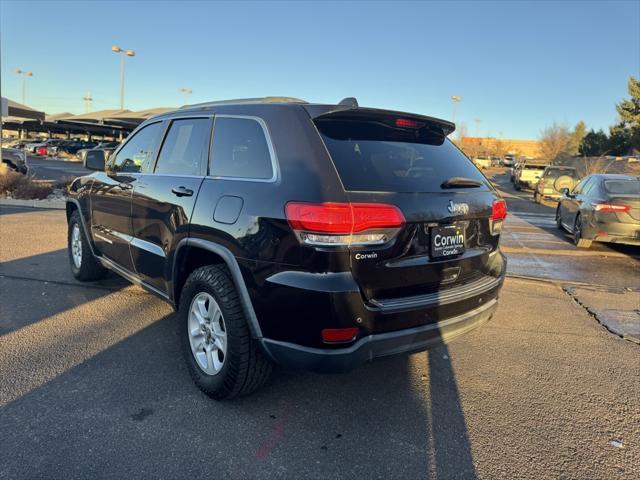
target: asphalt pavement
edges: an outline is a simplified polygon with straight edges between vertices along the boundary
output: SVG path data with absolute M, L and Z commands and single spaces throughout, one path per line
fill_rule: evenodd
M 500 171 L 493 178 L 507 196 L 510 212 L 503 241 L 509 260 L 510 275 L 502 291 L 499 309 L 491 322 L 452 343 L 425 353 L 376 361 L 346 375 L 323 375 L 277 369 L 268 385 L 251 396 L 228 402 L 215 402 L 199 392 L 190 379 L 180 354 L 176 316 L 165 303 L 113 275 L 92 284 L 79 284 L 69 273 L 64 212 L 0 207 L 0 478 L 240 478 L 421 478 L 436 479 L 555 478 L 596 479 L 637 478 L 640 452 L 640 346 L 607 330 L 583 301 L 586 289 L 595 289 L 606 308 L 606 290 L 629 298 L 638 279 L 636 251 L 598 247 L 598 255 L 574 255 L 571 243 L 547 224 L 550 212 L 500 183 Z M 561 261 L 562 268 L 547 266 Z
M 45 157 L 41 157 L 34 155 L 29 155 L 27 160 L 29 168 L 29 173 L 42 180 L 51 180 L 57 182 L 91 173 L 91 171 L 84 168 L 81 162 L 73 161 L 66 161 L 54 158 Z

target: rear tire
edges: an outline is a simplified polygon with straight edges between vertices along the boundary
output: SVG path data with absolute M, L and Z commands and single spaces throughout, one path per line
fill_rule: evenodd
M 191 273 L 184 286 L 180 298 L 179 314 L 183 353 L 192 379 L 205 394 L 217 400 L 229 399 L 251 393 L 265 384 L 270 376 L 272 365 L 251 335 L 248 323 L 234 284 L 226 267 L 215 265 L 210 265 L 198 269 Z M 205 301 L 205 311 L 210 313 L 212 306 L 220 311 L 220 321 L 214 322 L 215 314 L 203 315 L 202 335 L 194 328 L 194 316 L 199 323 L 198 304 L 202 299 L 214 299 Z M 224 335 L 222 353 L 215 347 L 217 334 L 221 338 L 220 329 Z M 216 353 L 207 353 L 207 348 Z M 206 355 L 216 355 L 215 364 L 212 356 Z
M 586 249 L 590 247 L 592 243 L 592 240 L 582 238 L 582 223 L 581 216 L 577 215 L 574 225 L 574 243 L 577 248 L 584 248 Z
M 78 209 L 72 213 L 69 220 L 68 227 L 68 251 L 71 270 L 76 279 L 85 282 L 98 280 L 105 277 L 107 270 L 97 261 L 92 252 L 88 240 L 85 235 Z
M 562 224 L 561 215 L 560 206 L 559 204 L 556 210 L 555 218 L 556 224 L 558 229 L 563 230 L 564 230 L 564 226 Z

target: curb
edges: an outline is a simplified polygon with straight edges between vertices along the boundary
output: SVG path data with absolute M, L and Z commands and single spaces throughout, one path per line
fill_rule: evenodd
M 4 199 L 0 199 L 0 206 L 26 207 L 31 208 L 54 209 L 59 209 L 63 210 L 66 209 L 66 200 L 30 200 L 10 199 L 6 199 L 2 198 Z

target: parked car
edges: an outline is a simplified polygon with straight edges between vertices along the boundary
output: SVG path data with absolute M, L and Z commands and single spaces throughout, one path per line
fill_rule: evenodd
M 60 143 L 63 140 L 55 139 L 44 139 L 42 140 L 33 140 L 25 145 L 25 150 L 30 153 L 40 155 L 47 155 L 47 150 L 49 146 L 54 146 Z M 40 150 L 38 154 L 38 149 L 40 149 L 44 146 L 45 150 Z
M 539 204 L 544 199 L 558 200 L 562 195 L 561 190 L 565 188 L 571 191 L 578 182 L 579 178 L 575 168 L 567 166 L 549 166 L 545 168 L 534 189 L 534 201 Z
M 82 149 L 87 149 L 94 148 L 97 144 L 97 142 L 89 142 L 82 140 L 72 140 L 61 143 L 51 150 L 51 154 L 54 156 L 64 157 L 75 156 L 78 151 Z
M 116 148 L 119 144 L 119 142 L 99 142 L 95 147 L 89 148 L 85 148 L 81 149 L 76 152 L 76 157 L 83 162 L 86 158 L 86 153 L 93 148 L 98 149 L 107 149 L 111 151 Z
M 547 165 L 539 163 L 535 161 L 526 161 L 518 166 L 514 174 L 514 185 L 516 190 L 520 190 L 523 188 L 527 188 L 534 189 L 542 175 Z
M 97 171 L 71 183 L 67 209 L 70 266 L 77 280 L 98 280 L 109 268 L 167 301 L 179 311 L 181 341 L 190 375 L 203 391 L 217 400 L 251 392 L 267 380 L 272 363 L 325 372 L 346 372 L 376 357 L 424 350 L 467 332 L 492 318 L 507 265 L 498 243 L 507 206 L 491 184 L 447 137 L 456 127 L 450 122 L 421 115 L 359 107 L 353 98 L 335 105 L 311 104 L 293 99 L 269 98 L 193 105 L 144 121 L 116 151 L 105 166 L 101 149 L 87 152 L 86 166 Z
M 28 166 L 26 153 L 19 149 L 13 148 L 2 147 L 1 152 L 2 163 L 8 166 L 8 168 L 14 171 L 25 174 L 28 173 Z
M 591 246 L 592 241 L 640 245 L 640 177 L 612 174 L 593 174 L 582 179 L 574 189 L 563 188 L 563 195 L 560 200 L 556 212 L 556 221 L 559 229 L 564 229 L 573 234 L 576 246 L 580 248 L 587 248 Z
M 492 166 L 492 159 L 489 157 L 481 156 L 477 156 L 479 157 L 474 157 L 472 161 L 478 168 L 482 169 L 486 169 Z
M 505 155 L 503 159 L 503 160 L 502 164 L 507 167 L 511 167 L 514 166 L 516 158 L 514 155 Z

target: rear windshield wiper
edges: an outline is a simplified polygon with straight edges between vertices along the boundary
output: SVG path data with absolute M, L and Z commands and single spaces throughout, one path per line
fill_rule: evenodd
M 451 177 L 443 182 L 440 187 L 444 189 L 451 188 L 475 188 L 479 187 L 484 184 L 480 181 L 465 177 Z

